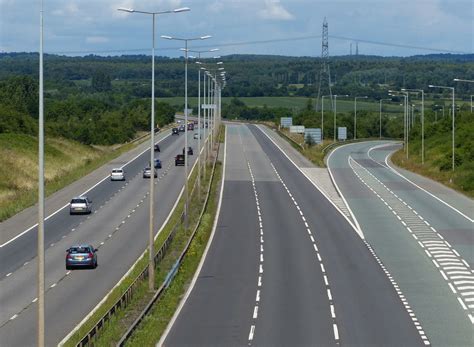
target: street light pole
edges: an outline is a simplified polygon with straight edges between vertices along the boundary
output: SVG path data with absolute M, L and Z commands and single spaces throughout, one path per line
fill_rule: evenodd
M 439 86 L 433 85 L 429 85 L 429 88 L 433 88 L 448 89 L 452 91 L 452 169 L 454 172 L 455 164 L 455 88 L 453 87 Z M 463 80 L 455 79 L 455 81 L 463 81 L 468 82 L 468 80 Z
M 150 170 L 149 203 L 149 227 L 148 254 L 149 258 L 148 271 L 148 285 L 149 291 L 154 291 L 155 275 L 154 252 L 154 152 L 155 114 L 155 15 L 184 12 L 190 11 L 190 9 L 185 7 L 186 8 L 180 8 L 173 10 L 154 12 L 142 11 L 126 8 L 118 8 L 119 11 L 130 13 L 137 13 L 151 15 L 152 17 L 152 80 L 151 103 L 150 146 Z
M 334 142 L 336 142 L 336 129 L 337 107 L 337 98 L 338 96 L 343 97 L 348 97 L 348 95 L 333 95 L 334 99 Z
M 321 142 L 323 142 L 324 138 L 324 98 L 327 97 L 331 97 L 331 95 L 324 95 L 323 97 L 322 95 L 321 112 Z
M 421 92 L 422 97 L 421 110 L 421 130 L 422 153 L 421 152 L 422 160 L 422 164 L 424 164 L 425 151 L 424 144 L 425 137 L 424 134 L 424 90 L 422 89 L 405 89 L 405 88 L 401 90 L 403 91 L 414 92 Z
M 366 96 L 362 96 L 364 97 L 355 97 L 354 100 L 354 140 L 358 139 L 357 138 L 357 99 L 365 99 L 369 98 Z
M 185 45 L 184 51 L 185 53 L 185 111 L 184 109 L 185 117 L 185 136 L 184 159 L 184 176 L 185 193 L 184 216 L 184 225 L 186 231 L 188 228 L 189 198 L 188 181 L 188 130 L 188 72 L 187 74 L 188 66 L 188 41 L 203 40 L 207 39 L 212 37 L 209 35 L 192 38 L 180 38 L 163 35 L 161 35 L 161 38 L 169 40 L 184 41 Z
M 38 155 L 39 159 L 38 186 L 38 225 L 37 248 L 38 265 L 37 290 L 38 303 L 37 310 L 38 327 L 37 334 L 37 345 L 40 347 L 45 347 L 45 284 L 44 263 L 45 259 L 44 250 L 44 110 L 43 87 L 43 0 L 41 0 L 40 9 L 40 41 L 39 64 L 39 131 L 38 138 L 39 144 Z
M 379 139 L 383 138 L 382 137 L 382 102 L 385 101 L 391 101 L 391 99 L 380 99 L 380 106 L 379 123 Z

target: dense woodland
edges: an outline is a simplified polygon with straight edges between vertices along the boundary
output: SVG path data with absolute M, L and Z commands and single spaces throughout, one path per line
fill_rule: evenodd
M 106 57 L 96 56 L 74 57 L 45 55 L 45 109 L 47 133 L 74 139 L 87 144 L 110 144 L 123 142 L 132 138 L 137 131 L 148 129 L 150 113 L 150 57 L 143 55 Z M 427 88 L 427 84 L 453 85 L 453 77 L 474 79 L 474 55 L 459 55 L 441 54 L 403 58 L 386 58 L 371 56 L 351 56 L 331 58 L 330 66 L 333 83 L 332 90 L 334 94 L 366 95 L 375 100 L 386 97 L 388 89 L 413 88 Z M 320 59 L 307 57 L 234 55 L 221 58 L 228 74 L 228 85 L 222 96 L 239 97 L 270 96 L 305 96 L 314 98 L 317 93 Z M 31 53 L 1 53 L 0 58 L 0 132 L 20 132 L 35 134 L 38 114 L 38 55 Z M 156 97 L 182 96 L 184 92 L 184 59 L 161 58 L 156 59 Z M 274 119 L 295 111 L 283 108 L 248 108 L 237 99 L 233 99 L 223 110 L 224 116 L 252 119 Z M 171 121 L 176 110 L 164 103 L 157 103 L 157 124 L 162 125 Z M 314 105 L 309 105 L 295 116 L 302 124 L 316 126 L 318 118 L 314 112 Z M 400 131 L 399 120 L 390 118 L 384 121 L 384 136 L 399 137 Z M 197 65 L 190 61 L 189 74 L 189 96 L 197 96 Z M 457 83 L 456 89 L 457 96 L 467 99 L 474 93 L 473 84 Z M 364 127 L 363 120 L 359 127 L 368 133 L 362 135 L 372 136 L 371 126 Z M 340 119 L 350 128 L 351 115 L 347 113 L 347 123 L 343 114 Z M 361 119 L 370 120 L 374 115 L 361 113 Z M 208 67 L 216 68 L 215 61 L 207 60 Z

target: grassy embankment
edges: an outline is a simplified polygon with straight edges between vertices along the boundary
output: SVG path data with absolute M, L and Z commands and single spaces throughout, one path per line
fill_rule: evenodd
M 466 111 L 456 114 L 455 151 L 455 171 L 452 170 L 452 143 L 451 120 L 447 117 L 436 122 L 428 123 L 425 130 L 425 164 L 421 165 L 421 137 L 419 128 L 414 128 L 409 143 L 409 160 L 406 159 L 406 154 L 401 150 L 395 153 L 392 157 L 392 161 L 397 165 L 408 170 L 415 172 L 435 180 L 461 192 L 471 197 L 474 197 L 474 124 L 472 121 L 472 116 L 469 112 Z
M 33 205 L 37 201 L 38 161 L 38 142 L 36 137 L 18 134 L 4 133 L 0 135 L 0 221 L 7 219 L 25 208 Z M 95 147 L 84 145 L 74 141 L 60 138 L 46 138 L 45 149 L 45 192 L 48 196 L 94 170 L 126 151 L 131 149 L 136 144 L 128 144 L 121 146 L 107 146 Z

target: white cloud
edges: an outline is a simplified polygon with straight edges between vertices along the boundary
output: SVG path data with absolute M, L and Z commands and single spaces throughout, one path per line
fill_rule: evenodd
M 265 8 L 260 11 L 259 14 L 261 18 L 275 20 L 290 20 L 294 19 L 294 16 L 284 8 L 281 4 L 279 0 L 265 0 Z
M 74 2 L 69 2 L 64 6 L 60 8 L 58 8 L 52 11 L 52 14 L 58 16 L 68 15 L 69 16 L 75 15 L 79 13 L 79 9 L 78 5 Z
M 109 42 L 109 40 L 107 37 L 101 36 L 89 36 L 87 37 L 86 38 L 86 43 L 98 44 L 103 43 Z

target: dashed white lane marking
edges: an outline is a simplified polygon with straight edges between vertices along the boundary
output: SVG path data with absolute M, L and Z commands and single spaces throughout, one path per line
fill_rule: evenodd
M 374 186 L 390 205 L 395 207 L 400 215 L 404 215 L 404 220 L 407 225 L 405 228 L 417 241 L 424 251 L 428 258 L 432 260 L 436 259 L 436 263 L 433 263 L 454 294 L 460 293 L 461 297 L 457 296 L 457 300 L 466 311 L 466 298 L 462 295 L 463 290 L 458 287 L 455 280 L 460 279 L 474 279 L 473 271 L 467 262 L 461 258 L 459 254 L 444 238 L 437 230 L 426 221 L 423 216 L 413 209 L 407 209 L 408 203 L 406 206 L 397 202 L 403 200 L 395 194 L 366 168 L 349 156 L 348 161 L 355 175 L 359 178 L 362 183 L 368 187 Z M 449 271 L 448 267 L 454 264 L 459 265 L 458 271 Z M 468 318 L 472 321 L 470 317 L 474 312 L 474 307 L 468 307 Z
M 10 316 L 10 320 L 13 320 L 17 318 L 18 316 L 18 314 L 14 314 L 11 318 Z
M 306 228 L 307 232 L 309 236 L 321 268 L 326 288 L 327 295 L 329 303 L 330 313 L 333 325 L 334 337 L 336 343 L 339 343 L 339 335 L 334 306 L 332 293 L 330 288 L 328 279 L 326 271 L 324 266 L 323 261 L 318 249 L 316 241 L 309 226 L 302 210 L 301 209 L 283 180 L 273 164 L 274 163 L 269 162 L 279 180 L 292 200 Z
M 264 234 L 262 214 L 261 212 L 255 180 L 249 161 L 247 161 L 247 164 L 251 179 L 252 186 L 255 200 L 258 220 L 260 239 L 260 253 L 259 257 L 260 259 L 258 267 L 258 272 L 259 274 L 257 284 L 257 289 L 255 299 L 255 304 L 252 316 L 252 320 L 253 319 L 248 338 L 249 344 L 254 339 L 255 329 L 255 321 L 258 317 L 259 308 L 259 304 L 261 300 L 261 296 L 262 278 L 264 270 L 263 265 L 264 259 L 263 255 L 264 247 L 263 249 L 264 238 Z

